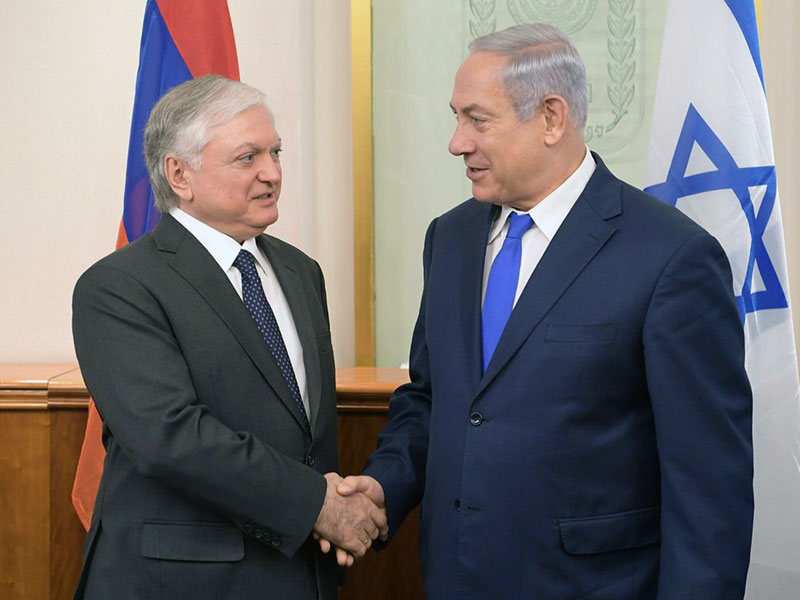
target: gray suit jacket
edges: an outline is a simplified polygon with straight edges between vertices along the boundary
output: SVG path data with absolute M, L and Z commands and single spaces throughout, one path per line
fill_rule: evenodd
M 73 331 L 77 355 L 86 384 L 104 422 L 105 468 L 84 553 L 84 568 L 75 598 L 153 599 L 270 598 L 292 599 L 335 598 L 337 571 L 333 557 L 321 554 L 309 536 L 323 502 L 326 486 L 322 473 L 338 470 L 334 366 L 323 278 L 318 264 L 295 248 L 266 234 L 257 241 L 272 265 L 289 304 L 303 348 L 311 412 L 311 431 L 304 426 L 284 379 L 249 313 L 221 269 L 201 244 L 172 217 L 165 215 L 154 231 L 96 263 L 78 280 L 73 297 Z

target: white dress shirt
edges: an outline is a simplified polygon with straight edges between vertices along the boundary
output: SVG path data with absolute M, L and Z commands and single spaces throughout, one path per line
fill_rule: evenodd
M 169 213 L 200 242 L 224 271 L 240 298 L 242 297 L 242 287 L 241 274 L 237 268 L 233 267 L 233 263 L 242 249 L 249 251 L 254 257 L 257 271 L 266 297 L 274 314 L 292 366 L 307 416 L 311 420 L 303 351 L 290 308 L 272 267 L 257 245 L 255 238 L 248 239 L 241 246 L 234 239 L 202 222 L 178 208 L 172 208 Z
M 521 241 L 521 260 L 519 277 L 514 302 L 515 306 L 529 279 L 548 246 L 585 187 L 594 172 L 596 164 L 587 146 L 585 157 L 577 170 L 557 188 L 526 213 L 503 205 L 498 217 L 493 224 L 488 237 L 483 276 L 481 306 L 485 298 L 486 288 L 492 263 L 501 249 L 507 235 L 509 215 L 512 211 L 518 214 L 529 214 L 535 224 L 523 234 Z

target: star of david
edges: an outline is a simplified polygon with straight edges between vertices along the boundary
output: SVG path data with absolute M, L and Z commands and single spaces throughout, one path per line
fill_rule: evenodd
M 702 117 L 694 106 L 690 104 L 665 182 L 647 187 L 645 191 L 674 206 L 680 198 L 712 191 L 730 189 L 734 192 L 746 217 L 751 240 L 747 267 L 741 292 L 736 298 L 742 324 L 747 314 L 766 309 L 785 308 L 789 305 L 763 240 L 763 236 L 775 204 L 777 184 L 774 166 L 756 167 L 739 167 L 723 143 Z M 685 175 L 694 143 L 700 147 L 715 166 L 717 170 L 691 175 Z M 752 199 L 750 188 L 765 185 L 765 194 L 757 214 Z M 752 290 L 754 268 L 757 264 L 765 289 L 757 291 Z

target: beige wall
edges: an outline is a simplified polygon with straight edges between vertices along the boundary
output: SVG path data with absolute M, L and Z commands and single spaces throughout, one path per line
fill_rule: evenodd
M 56 0 L 6 0 L 0 4 L 0 232 L 0 361 L 73 361 L 69 308 L 72 286 L 80 273 L 114 246 L 121 211 L 126 155 L 144 1 Z M 280 221 L 270 230 L 305 250 L 320 261 L 326 274 L 337 363 L 343 366 L 354 364 L 352 244 L 351 116 L 348 0 L 229 0 L 243 79 L 267 92 L 285 143 L 284 166 L 285 178 Z M 800 22 L 800 8 L 794 0 L 772 0 L 763 3 L 762 50 L 771 115 L 795 315 L 800 315 L 800 205 L 800 119 L 795 101 L 800 95 L 800 66 L 793 26 Z
M 114 248 L 121 211 L 129 130 L 145 0 L 110 2 L 97 0 L 6 0 L 0 4 L 0 268 L 0 362 L 74 361 L 70 329 L 70 297 L 75 280 L 89 265 Z M 320 261 L 327 278 L 335 350 L 339 365 L 354 364 L 352 245 L 352 165 L 349 27 L 349 1 L 229 0 L 242 80 L 266 91 L 284 141 L 284 185 L 280 205 L 280 221 L 269 231 L 297 245 Z
M 761 45 L 765 83 L 771 121 L 780 199 L 783 220 L 791 294 L 791 301 L 796 343 L 800 336 L 800 142 L 800 111 L 797 103 L 800 96 L 800 45 L 797 40 L 796 30 L 800 20 L 800 4 L 795 0 L 764 0 L 762 4 Z

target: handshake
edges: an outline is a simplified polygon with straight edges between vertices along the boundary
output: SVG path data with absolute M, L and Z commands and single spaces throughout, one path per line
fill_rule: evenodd
M 326 554 L 334 547 L 339 566 L 351 566 L 357 558 L 362 558 L 376 538 L 387 540 L 388 529 L 383 488 L 374 478 L 367 476 L 350 476 L 343 478 L 335 473 L 326 473 L 325 477 L 327 481 L 326 496 L 321 510 L 313 529 L 313 536 L 319 542 L 321 550 Z

